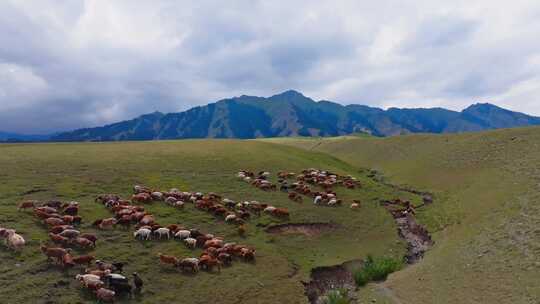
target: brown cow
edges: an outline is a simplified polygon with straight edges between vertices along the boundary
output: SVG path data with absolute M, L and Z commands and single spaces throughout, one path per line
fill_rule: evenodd
M 74 227 L 70 225 L 56 225 L 58 226 L 54 226 L 48 230 L 52 233 L 57 234 L 63 232 L 65 230 L 70 229 L 74 229 Z
M 67 224 L 61 219 L 57 218 L 48 218 L 44 220 L 44 223 L 50 227 L 61 225 Z
M 50 258 L 56 258 L 58 262 L 62 261 L 63 256 L 72 251 L 70 250 L 72 249 L 67 249 L 56 247 L 46 247 L 45 245 L 41 245 L 40 248 L 43 253 L 47 256 L 47 259 L 49 262 Z
M 69 244 L 69 239 L 66 237 L 60 236 L 62 235 L 55 234 L 51 232 L 49 235 L 50 239 L 55 243 L 60 244 L 65 246 L 65 245 Z
M 98 227 L 103 230 L 108 229 L 112 229 L 115 224 L 116 226 L 117 220 L 113 218 L 106 218 L 108 219 L 104 219 L 99 223 Z
M 163 255 L 162 253 L 158 253 L 159 258 L 161 263 L 164 264 L 168 264 L 175 265 L 178 263 L 178 259 L 176 257 L 168 255 Z
M 218 267 L 218 272 L 220 272 L 222 263 L 217 259 L 214 258 L 209 255 L 204 255 L 200 257 L 199 262 L 201 269 L 205 269 L 209 271 L 212 271 L 213 267 L 216 266 Z
M 79 236 L 82 238 L 84 238 L 89 240 L 94 244 L 94 248 L 97 240 L 97 236 L 94 234 L 93 234 L 86 233 Z
M 89 266 L 91 263 L 95 258 L 94 256 L 88 255 L 84 255 L 82 256 L 74 257 L 73 260 L 74 263 L 79 265 L 83 265 L 85 264 Z
M 62 258 L 62 264 L 64 268 L 70 268 L 75 266 L 75 261 L 74 263 L 73 258 L 70 253 L 66 253 Z
M 81 237 L 78 237 L 74 239 L 74 243 L 78 246 L 82 248 L 90 248 L 95 247 L 95 244 L 91 241 L 85 238 Z
M 143 192 L 143 193 L 134 194 L 131 198 L 132 202 L 145 203 L 151 203 L 153 200 L 151 195 L 147 193 Z
M 113 291 L 105 288 L 100 288 L 95 292 L 96 294 L 96 296 L 99 301 L 108 302 L 114 302 L 115 294 L 117 294 Z
M 29 200 L 31 201 L 24 201 L 20 203 L 18 207 L 18 211 L 22 210 L 23 209 L 34 208 L 38 202 L 33 200 Z

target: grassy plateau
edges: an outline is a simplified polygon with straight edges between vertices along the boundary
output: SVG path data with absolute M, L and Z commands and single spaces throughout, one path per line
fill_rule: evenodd
M 369 177 L 370 172 L 359 168 L 386 163 L 375 159 L 356 157 L 355 142 L 351 142 L 350 154 L 324 153 L 259 141 L 215 140 L 184 140 L 178 141 L 98 143 L 40 144 L 0 144 L 0 226 L 15 229 L 28 241 L 22 252 L 15 252 L 0 244 L 0 303 L 92 303 L 96 301 L 93 295 L 81 288 L 73 278 L 81 269 L 64 270 L 49 263 L 39 249 L 40 242 L 48 240 L 46 227 L 32 215 L 31 210 L 17 211 L 17 204 L 24 199 L 75 201 L 80 203 L 83 220 L 80 230 L 98 234 L 99 240 L 95 250 L 76 254 L 94 254 L 99 260 L 126 262 L 125 273 L 138 272 L 145 281 L 143 293 L 132 298 L 119 299 L 120 303 L 307 303 L 301 281 L 308 281 L 311 268 L 332 265 L 372 255 L 401 259 L 407 246 L 398 236 L 393 218 L 378 204 L 381 199 L 405 198 L 419 204 L 422 197 L 395 188 Z M 239 237 L 236 227 L 195 208 L 190 203 L 181 211 L 158 201 L 146 206 L 160 224 L 180 224 L 221 236 L 228 240 L 256 247 L 256 263 L 235 261 L 232 266 L 223 268 L 221 273 L 202 271 L 196 275 L 184 274 L 170 267 L 159 265 L 158 252 L 179 257 L 199 256 L 201 249 L 189 250 L 180 241 L 135 241 L 132 229 L 117 228 L 109 231 L 98 231 L 90 225 L 94 220 L 111 216 L 108 210 L 93 199 L 100 193 L 116 193 L 126 198 L 130 196 L 133 184 L 142 184 L 156 189 L 167 190 L 174 187 L 184 191 L 216 192 L 235 201 L 254 200 L 289 209 L 291 215 L 288 220 L 281 220 L 265 215 L 248 220 L 246 237 Z M 273 173 L 271 180 L 276 181 L 276 173 L 281 170 L 298 172 L 311 166 L 357 177 L 364 186 L 353 190 L 337 187 L 338 196 L 348 202 L 339 207 L 314 206 L 308 198 L 301 204 L 289 200 L 283 191 L 264 192 L 236 178 L 238 170 L 267 170 Z M 298 234 L 268 234 L 264 229 L 269 225 L 287 222 L 298 223 L 330 222 L 339 225 L 336 229 L 313 236 Z M 452 194 L 440 206 L 445 209 L 424 218 L 443 233 L 443 227 L 458 221 L 467 210 L 465 202 L 457 202 L 454 213 Z M 406 277 L 429 272 L 420 267 L 434 267 L 435 252 L 424 265 L 393 277 L 388 286 L 397 287 L 397 293 L 409 287 Z M 472 244 L 455 243 L 464 246 L 482 246 L 492 248 L 489 237 L 496 237 L 489 230 L 481 231 L 485 237 L 468 239 Z M 479 199 L 499 198 L 498 194 L 479 195 L 469 188 L 461 196 L 477 195 Z M 354 198 L 363 201 L 360 209 L 352 210 L 347 206 Z M 410 181 L 429 187 L 420 176 Z M 398 177 L 407 178 L 410 171 L 400 171 Z M 377 140 L 365 139 L 366 144 L 378 145 Z M 454 257 L 449 250 L 440 249 L 441 253 Z M 489 186 L 489 191 L 498 192 L 499 188 Z M 476 252 L 468 250 L 464 253 L 476 256 Z M 415 286 L 421 286 L 424 282 L 414 281 Z M 483 205 L 477 202 L 479 215 Z M 486 173 L 483 178 L 494 178 Z

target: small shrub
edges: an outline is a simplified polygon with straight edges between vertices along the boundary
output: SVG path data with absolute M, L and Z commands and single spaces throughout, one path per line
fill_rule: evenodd
M 402 267 L 402 262 L 398 260 L 391 258 L 386 257 L 375 259 L 369 254 L 361 269 L 356 270 L 353 275 L 356 283 L 359 286 L 363 286 L 371 281 L 381 281 L 386 279 L 389 274 L 398 270 Z
M 325 304 L 350 304 L 351 302 L 348 295 L 348 290 L 346 289 L 336 289 L 328 292 L 323 302 Z

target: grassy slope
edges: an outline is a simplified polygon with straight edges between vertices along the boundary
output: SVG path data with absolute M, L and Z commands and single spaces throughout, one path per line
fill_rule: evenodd
M 436 200 L 434 206 L 419 213 L 421 222 L 426 223 L 431 231 L 437 231 L 434 235 L 436 245 L 421 263 L 391 276 L 384 287 L 389 287 L 394 297 L 406 303 L 534 303 L 540 296 L 539 282 L 540 278 L 540 203 L 540 127 L 512 129 L 454 135 L 416 135 L 385 138 L 338 138 L 313 140 L 305 139 L 277 139 L 272 141 L 312 150 L 326 152 L 356 166 L 373 168 L 382 171 L 391 182 L 436 192 Z
M 81 202 L 81 214 L 85 221 L 81 231 L 94 232 L 89 225 L 94 219 L 111 216 L 103 206 L 93 202 L 93 198 L 100 193 L 117 193 L 128 196 L 133 184 L 140 183 L 162 189 L 174 187 L 189 191 L 214 191 L 235 200 L 258 200 L 291 209 L 291 222 L 333 221 L 342 224 L 344 228 L 316 237 L 267 235 L 256 223 L 267 224 L 278 221 L 267 216 L 249 222 L 247 239 L 240 239 L 232 226 L 223 223 L 189 205 L 183 212 L 158 203 L 148 207 L 161 224 L 179 223 L 223 236 L 227 239 L 249 244 L 258 248 L 256 265 L 239 262 L 217 274 L 201 273 L 194 277 L 181 274 L 169 268 L 158 265 L 156 254 L 161 252 L 181 257 L 198 255 L 200 251 L 191 252 L 175 241 L 142 243 L 134 241 L 130 231 L 117 230 L 97 233 L 102 240 L 93 254 L 104 260 L 128 262 L 127 273 L 137 271 L 147 280 L 143 296 L 136 299 L 136 303 L 177 303 L 181 302 L 198 303 L 302 303 L 306 301 L 300 280 L 307 279 L 311 267 L 336 264 L 347 260 L 364 257 L 368 254 L 402 256 L 405 245 L 397 240 L 393 220 L 377 203 L 378 199 L 410 195 L 396 191 L 359 174 L 347 164 L 327 155 L 284 146 L 252 141 L 190 140 L 191 141 L 58 144 L 0 144 L 0 226 L 14 228 L 28 240 L 28 245 L 21 254 L 11 252 L 0 244 L 0 291 L 3 303 L 80 303 L 93 302 L 93 297 L 80 289 L 72 278 L 77 272 L 73 270 L 65 273 L 46 263 L 38 248 L 40 241 L 48 239 L 45 230 L 28 212 L 17 212 L 16 205 L 22 199 L 48 199 L 75 200 Z M 318 167 L 359 176 L 366 187 L 359 190 L 338 190 L 339 195 L 347 199 L 361 198 L 365 205 L 357 212 L 351 212 L 347 207 L 337 208 L 314 207 L 309 201 L 299 205 L 288 200 L 285 194 L 279 192 L 265 193 L 233 177 L 239 169 L 279 171 L 284 170 L 298 171 L 309 167 Z M 294 264 L 301 266 L 299 273 L 290 279 Z M 70 283 L 66 286 L 59 284 L 62 280 Z

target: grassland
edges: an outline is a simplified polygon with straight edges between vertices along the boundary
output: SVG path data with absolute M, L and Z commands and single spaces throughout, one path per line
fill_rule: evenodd
M 419 211 L 418 218 L 432 232 L 436 245 L 421 262 L 391 275 L 384 284 L 369 285 L 360 292 L 383 303 L 537 303 L 540 298 L 540 173 L 540 128 L 519 128 L 486 132 L 449 135 L 415 135 L 386 138 L 339 138 L 317 139 L 293 138 L 265 140 L 272 142 L 298 147 L 311 151 L 325 152 L 354 166 L 370 168 L 382 173 L 386 181 L 406 187 L 411 186 L 435 193 L 435 203 L 430 208 Z
M 90 253 L 105 261 L 122 261 L 127 263 L 126 272 L 138 271 L 146 281 L 144 292 L 132 300 L 125 299 L 119 302 L 142 303 L 306 303 L 301 280 L 308 280 L 310 269 L 314 267 L 337 264 L 369 255 L 399 257 L 404 255 L 405 244 L 398 239 L 394 222 L 384 209 L 379 206 L 378 200 L 400 197 L 419 202 L 420 197 L 389 187 L 366 176 L 367 172 L 329 155 L 282 145 L 252 141 L 214 140 L 188 140 L 184 141 L 52 144 L 0 144 L 0 226 L 14 228 L 29 241 L 22 253 L 15 253 L 0 245 L 0 303 L 93 303 L 94 297 L 80 288 L 73 278 L 77 270 L 64 271 L 48 264 L 39 250 L 39 242 L 48 240 L 46 230 L 29 212 L 17 211 L 17 203 L 24 199 L 47 199 L 74 200 L 81 203 L 82 231 L 97 233 L 100 238 L 96 250 Z M 319 236 L 287 235 L 271 235 L 263 231 L 266 225 L 283 222 L 267 216 L 252 219 L 249 223 L 246 238 L 239 237 L 234 227 L 190 206 L 181 211 L 159 203 L 147 206 L 161 224 L 179 223 L 223 236 L 228 240 L 244 243 L 257 248 L 257 257 L 255 265 L 236 261 L 231 268 L 224 268 L 220 274 L 203 272 L 195 276 L 185 275 L 168 267 L 160 266 L 156 256 L 158 252 L 184 257 L 198 255 L 200 251 L 190 251 L 177 241 L 138 242 L 134 240 L 130 230 L 96 231 L 89 225 L 93 220 L 110 216 L 107 210 L 92 199 L 100 193 L 117 193 L 123 196 L 129 196 L 133 184 L 142 184 L 161 189 L 178 188 L 185 191 L 216 192 L 235 200 L 256 200 L 287 208 L 291 211 L 290 222 L 330 222 L 339 224 L 340 228 Z M 310 167 L 317 167 L 357 176 L 365 186 L 356 190 L 337 189 L 339 195 L 346 200 L 359 199 L 363 201 L 362 208 L 355 213 L 345 206 L 339 208 L 315 207 L 308 201 L 298 204 L 288 200 L 285 194 L 278 192 L 263 192 L 235 178 L 235 173 L 240 169 L 277 171 L 281 170 L 298 171 Z

